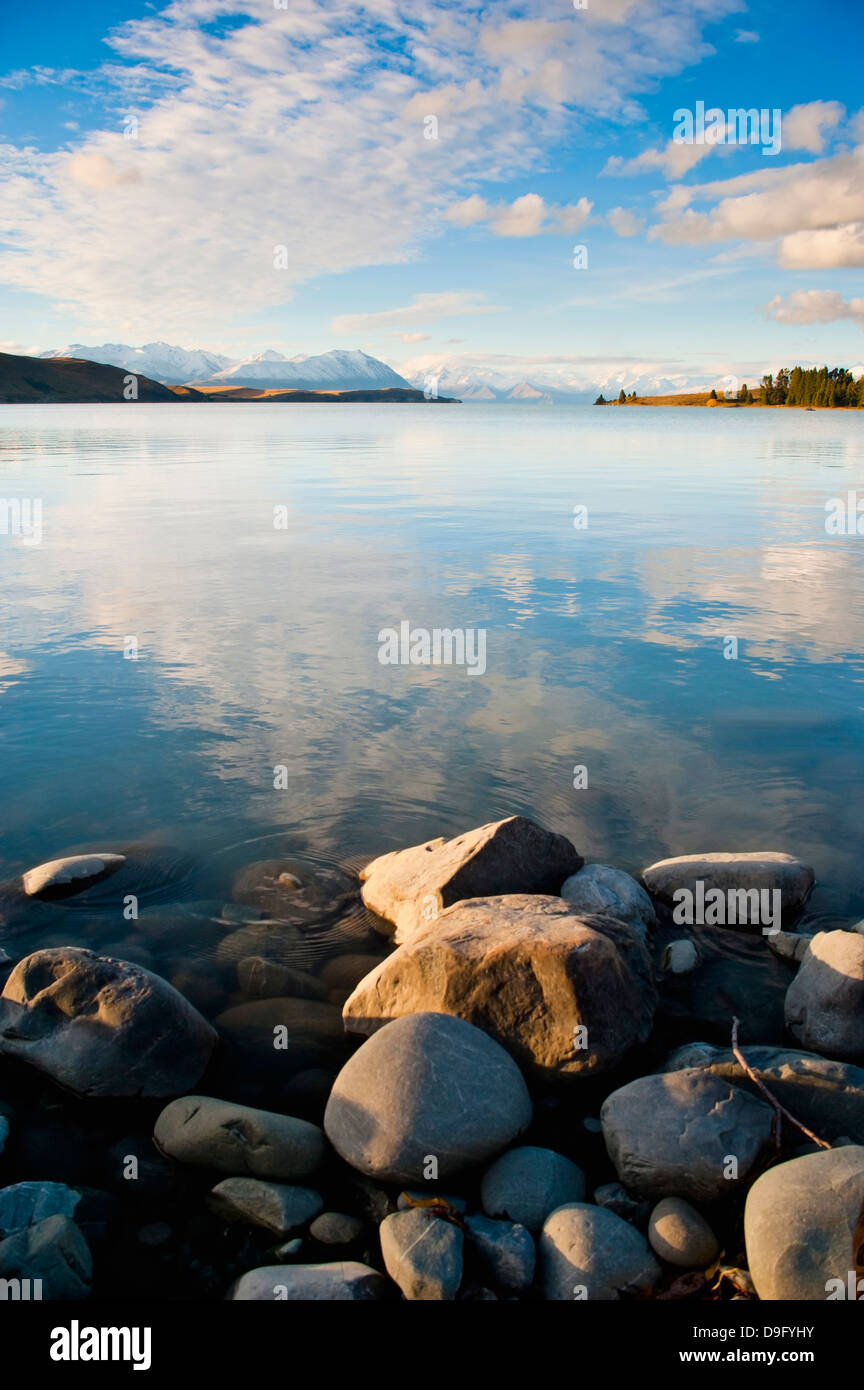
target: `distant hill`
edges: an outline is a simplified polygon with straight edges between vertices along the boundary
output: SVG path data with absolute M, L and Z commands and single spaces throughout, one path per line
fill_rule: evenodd
M 233 364 L 234 359 L 200 349 L 183 349 L 158 340 L 139 347 L 116 343 L 107 343 L 96 346 L 74 344 L 58 349 L 52 349 L 38 354 L 42 359 L 73 358 L 122 367 L 163 384 L 185 384 L 209 377 Z
M 349 403 L 354 402 L 417 403 L 426 401 L 423 391 L 405 386 L 338 391 L 332 390 L 286 390 L 222 385 L 200 389 L 182 385 L 168 386 L 125 368 L 79 359 L 32 357 L 0 354 L 0 404 L 55 403 L 126 403 L 133 378 L 135 394 L 130 399 L 146 402 L 188 402 L 251 401 L 298 403 Z M 448 397 L 437 397 L 429 403 L 455 403 Z
M 195 385 L 223 385 L 274 389 L 350 391 L 354 390 L 392 388 L 411 389 L 411 384 L 383 362 L 359 350 L 344 351 L 336 350 L 313 356 L 299 356 L 289 359 L 269 350 L 248 359 L 232 365 L 206 379 L 194 380 Z
M 0 354 L 0 404 L 50 403 L 125 403 L 129 392 L 129 378 L 134 375 L 136 396 L 132 399 L 147 402 L 189 400 L 207 400 L 200 392 L 184 388 L 175 390 L 145 376 L 117 367 L 81 359 L 45 358 Z

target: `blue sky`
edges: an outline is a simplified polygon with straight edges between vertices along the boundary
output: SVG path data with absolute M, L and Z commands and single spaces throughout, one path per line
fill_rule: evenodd
M 663 0 L 526 0 L 493 3 L 307 0 L 181 0 L 170 6 L 126 0 L 45 1 L 0 15 L 0 340 L 5 351 L 157 339 L 244 356 L 270 346 L 288 354 L 359 346 L 407 370 L 439 367 L 579 385 L 608 380 L 696 383 L 802 361 L 860 365 L 864 356 L 864 135 L 860 74 L 864 12 L 857 0 Z M 782 110 L 780 154 L 767 156 L 759 145 L 673 143 L 674 112 L 705 108 Z M 587 248 L 587 266 L 573 268 L 575 246 Z

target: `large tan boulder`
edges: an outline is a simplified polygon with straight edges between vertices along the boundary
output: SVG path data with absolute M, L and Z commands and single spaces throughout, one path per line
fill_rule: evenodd
M 396 926 L 396 941 L 401 943 L 460 900 L 512 893 L 558 894 L 565 880 L 580 869 L 584 861 L 565 837 L 546 831 L 527 818 L 517 816 L 477 828 L 450 840 L 441 838 L 376 858 L 361 873 L 363 901 L 370 910 Z
M 618 1064 L 631 1047 L 645 1040 L 651 1029 L 656 998 L 649 957 L 634 929 L 610 917 L 580 915 L 559 897 L 516 894 L 470 900 L 449 909 L 389 956 L 357 985 L 342 1009 L 346 1030 L 369 1035 L 394 1018 L 426 1011 L 454 1015 L 481 1028 L 503 1046 L 524 1069 L 545 1080 L 574 1078 L 606 1071 Z
M 854 932 L 835 930 L 814 934 L 797 974 L 788 988 L 785 1003 L 785 1019 L 790 1032 L 803 1047 L 833 1058 L 864 1059 L 864 936 Z

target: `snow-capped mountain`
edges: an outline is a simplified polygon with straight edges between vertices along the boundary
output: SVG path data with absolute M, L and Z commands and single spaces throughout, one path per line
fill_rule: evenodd
M 519 375 L 529 364 L 514 357 L 512 373 L 507 370 L 506 360 L 497 356 L 492 366 L 477 358 L 437 357 L 431 354 L 404 365 L 405 375 L 415 387 L 455 397 L 465 402 L 560 404 L 591 404 L 599 393 L 616 398 L 622 386 L 628 394 L 634 390 L 640 395 L 653 395 L 705 389 L 718 384 L 719 378 L 685 373 L 673 375 L 652 370 L 648 364 L 623 369 L 612 363 L 570 365 L 557 363 L 530 365 L 531 376 Z
M 322 389 L 351 390 L 367 388 L 406 387 L 411 384 L 384 363 L 360 350 L 336 350 L 317 355 L 285 358 L 270 349 L 247 360 L 235 363 L 205 379 L 200 377 L 195 384 L 314 390 Z
M 196 379 L 207 378 L 231 365 L 235 359 L 200 349 L 187 350 L 162 342 L 152 342 L 139 347 L 110 343 L 94 346 L 71 344 L 59 349 L 46 350 L 38 355 L 43 358 L 76 358 L 124 368 L 165 384 L 183 384 Z

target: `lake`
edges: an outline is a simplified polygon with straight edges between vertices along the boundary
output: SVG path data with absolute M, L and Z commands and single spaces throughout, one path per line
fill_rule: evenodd
M 131 405 L 2 407 L 0 419 L 3 496 L 41 501 L 42 541 L 0 534 L 3 610 L 0 638 L 0 771 L 3 811 L 2 878 L 70 850 L 153 846 L 143 899 L 184 900 L 227 897 L 240 865 L 286 852 L 313 866 L 356 866 L 373 855 L 521 812 L 568 836 L 584 856 L 635 871 L 664 855 L 700 851 L 781 849 L 813 863 L 819 880 L 810 904 L 811 926 L 864 917 L 863 537 L 826 534 L 826 502 L 864 484 L 861 413 L 462 405 Z M 381 664 L 378 633 L 406 622 L 427 629 L 485 630 L 485 668 Z M 103 943 L 75 901 L 78 944 Z

